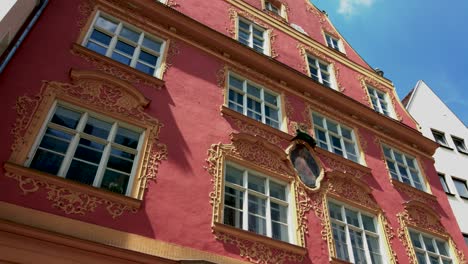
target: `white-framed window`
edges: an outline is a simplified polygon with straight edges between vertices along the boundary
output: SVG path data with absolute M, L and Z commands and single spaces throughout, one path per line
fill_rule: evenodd
M 360 162 L 360 155 L 357 144 L 356 137 L 353 130 L 347 127 L 342 125 L 335 121 L 325 117 L 317 113 L 313 113 L 312 117 L 314 128 L 314 130 L 318 146 L 322 148 L 351 160 L 358 163 Z
M 424 233 L 419 232 L 411 229 L 409 232 L 418 263 L 445 264 L 449 264 L 453 263 L 452 259 L 450 255 L 448 246 L 447 242 Z
M 159 38 L 150 35 L 142 31 L 137 28 L 122 22 L 101 12 L 98 12 L 88 33 L 83 42 L 84 46 L 98 53 L 121 63 L 127 65 L 151 76 L 160 77 L 161 73 L 162 55 L 165 48 L 165 41 Z
M 435 141 L 442 146 L 449 147 L 449 146 L 446 139 L 445 134 L 445 133 L 431 129 L 432 135 L 433 133 L 434 139 Z
M 392 104 L 387 93 L 382 92 L 379 90 L 369 86 L 367 86 L 368 93 L 374 110 L 380 113 L 390 117 L 394 117 Z
M 40 133 L 25 165 L 28 167 L 64 178 L 125 195 L 130 195 L 144 138 L 144 130 L 96 113 L 67 104 L 58 102 L 54 104 Z
M 446 181 L 446 178 L 444 174 L 442 173 L 438 173 L 439 178 L 442 186 L 445 193 L 450 194 L 452 194 L 450 190 Z
M 452 180 L 460 197 L 463 198 L 468 199 L 468 191 L 467 182 L 464 180 L 452 177 Z
M 334 83 L 332 73 L 331 65 L 322 61 L 321 61 L 316 58 L 312 56 L 308 55 L 307 57 L 309 68 L 310 77 L 314 80 L 326 86 L 334 89 Z
M 340 40 L 326 33 L 325 32 L 325 36 L 328 47 L 332 48 L 340 52 L 343 52 L 342 45 Z
M 223 221 L 224 224 L 279 240 L 294 244 L 295 242 L 292 234 L 293 228 L 291 222 L 290 193 L 288 184 L 231 163 L 227 163 L 225 167 L 224 196 Z
M 383 150 L 385 157 L 387 166 L 390 172 L 392 178 L 412 186 L 422 191 L 426 191 L 425 185 L 423 183 L 422 176 L 419 169 L 418 163 L 415 158 L 408 155 L 404 153 L 390 147 L 386 145 L 382 145 Z
M 281 104 L 279 95 L 260 86 L 251 82 L 248 80 L 232 73 L 229 73 L 228 78 L 228 107 L 251 118 L 278 129 L 281 127 L 281 110 L 280 106 Z
M 462 153 L 467 154 L 468 154 L 468 151 L 466 147 L 464 139 L 453 136 L 452 135 L 452 139 L 457 150 Z
M 246 19 L 239 17 L 238 20 L 238 41 L 243 44 L 249 47 L 254 49 L 254 50 L 263 54 L 268 54 L 267 49 L 267 41 L 268 35 L 267 30 L 252 22 Z
M 354 263 L 384 263 L 382 254 L 383 250 L 378 228 L 376 217 L 339 203 L 333 201 L 329 201 L 328 204 L 332 230 L 334 243 L 336 250 L 337 258 Z

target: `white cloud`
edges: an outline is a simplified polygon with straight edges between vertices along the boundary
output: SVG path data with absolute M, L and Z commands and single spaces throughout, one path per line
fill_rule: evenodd
M 374 0 L 338 0 L 340 1 L 338 11 L 338 13 L 346 15 L 351 15 L 355 13 L 358 8 L 363 7 L 369 7 L 373 4 Z

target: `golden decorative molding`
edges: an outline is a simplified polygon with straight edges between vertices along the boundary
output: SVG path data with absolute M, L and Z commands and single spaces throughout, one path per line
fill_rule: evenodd
M 405 183 L 399 181 L 395 179 L 391 178 L 391 182 L 392 184 L 398 191 L 403 193 L 407 195 L 408 197 L 407 201 L 417 201 L 426 204 L 426 206 L 430 206 L 433 210 L 434 209 L 438 208 L 438 204 L 437 197 L 429 193 L 422 191 L 411 186 Z
M 213 178 L 213 190 L 210 194 L 210 202 L 213 207 L 213 230 L 218 240 L 236 245 L 241 252 L 241 256 L 255 263 L 280 263 L 287 259 L 301 261 L 305 252 L 305 232 L 307 232 L 307 221 L 306 217 L 307 213 L 310 209 L 310 201 L 304 188 L 295 181 L 294 170 L 285 152 L 279 147 L 267 142 L 262 138 L 246 134 L 231 134 L 231 144 L 213 144 L 208 151 L 207 165 L 206 169 Z M 243 165 L 290 183 L 294 191 L 297 212 L 296 234 L 298 246 L 297 246 L 256 235 L 248 235 L 252 233 L 241 230 L 233 231 L 226 230 L 228 227 L 222 224 L 224 168 L 225 160 L 231 160 Z M 253 246 L 255 249 L 262 248 L 262 254 L 265 253 L 268 255 L 259 255 L 257 251 L 244 250 Z M 265 256 L 270 256 L 270 259 L 265 259 Z M 258 241 L 252 243 L 252 239 Z M 291 248 L 285 251 L 284 248 Z M 246 244 L 246 240 L 251 241 Z M 293 250 L 295 253 L 288 252 Z M 290 206 L 294 206 L 293 202 Z M 223 228 L 222 232 L 219 228 Z
M 269 142 L 273 144 L 278 144 L 283 142 L 288 141 L 294 137 L 282 131 L 267 125 L 255 120 L 225 106 L 222 106 L 221 109 L 222 114 L 228 116 L 233 122 L 235 130 L 236 129 L 240 132 L 248 134 L 255 136 L 259 136 L 265 139 Z
M 311 3 L 310 4 L 310 0 L 305 0 L 306 8 L 307 11 L 311 13 L 318 18 L 320 23 L 322 24 L 326 21 L 325 14 L 320 11 Z
M 166 4 L 168 7 L 175 8 L 180 7 L 180 4 L 175 1 L 177 0 L 168 0 Z
M 162 160 L 167 158 L 167 147 L 158 141 L 160 129 L 163 125 L 155 118 L 146 113 L 144 109 L 150 102 L 138 90 L 129 84 L 112 76 L 99 72 L 74 70 L 73 68 L 70 72 L 71 83 L 63 83 L 52 81 L 44 81 L 39 94 L 34 96 L 23 96 L 18 98 L 16 106 L 17 114 L 16 122 L 12 130 L 14 141 L 11 148 L 12 152 L 9 162 L 16 164 L 24 164 L 28 154 L 49 112 L 55 101 L 62 101 L 109 116 L 146 129 L 146 135 L 137 169 L 137 176 L 132 189 L 131 197 L 141 200 L 148 182 L 155 179 L 159 164 Z
M 409 233 L 408 228 L 413 228 L 438 237 L 446 241 L 456 255 L 452 257 L 458 259 L 458 263 L 465 263 L 465 257 L 462 251 L 458 250 L 458 248 L 451 237 L 443 226 L 440 221 L 440 217 L 434 209 L 427 207 L 424 203 L 417 201 L 413 201 L 405 203 L 405 208 L 403 212 L 397 214 L 398 219 L 400 226 L 398 230 L 398 236 L 405 248 L 406 252 L 411 264 L 417 264 L 418 262 L 413 247 Z
M 388 256 L 390 260 L 391 263 L 399 263 L 398 257 L 396 253 L 393 249 L 391 242 L 395 237 L 395 234 L 393 228 L 388 221 L 388 219 L 385 214 L 386 213 L 382 212 L 379 218 L 381 223 L 383 227 L 383 229 L 386 235 L 385 237 L 387 245 L 386 249 L 388 250 Z
M 91 190 L 92 187 L 83 185 L 60 178 L 16 165 L 11 163 L 5 163 L 4 167 L 6 171 L 5 176 L 13 179 L 17 181 L 20 188 L 24 195 L 30 194 L 42 190 L 47 191 L 47 199 L 53 202 L 52 207 L 56 208 L 68 214 L 73 214 L 84 215 L 90 212 L 94 212 L 97 207 L 101 205 L 105 206 L 107 211 L 114 219 L 126 212 L 136 213 L 140 206 L 140 202 L 135 200 L 108 192 L 104 190 Z
M 297 46 L 299 53 L 302 58 L 302 62 L 301 69 L 306 76 L 310 76 L 309 67 L 307 57 L 309 54 L 327 63 L 331 66 L 331 70 L 333 71 L 332 77 L 337 87 L 336 87 L 338 91 L 343 92 L 345 90 L 340 80 L 340 68 L 338 67 L 336 62 L 324 53 L 313 47 L 305 45 L 301 43 L 298 43 Z
M 269 24 L 264 22 L 251 13 L 232 7 L 230 7 L 228 12 L 229 12 L 230 25 L 226 29 L 230 37 L 237 39 L 238 24 L 237 21 L 239 16 L 251 21 L 265 29 L 268 37 L 269 50 L 269 55 L 270 53 L 271 58 L 275 58 L 279 56 L 279 54 L 276 50 L 274 46 L 276 41 L 277 35 L 274 30 Z
M 392 104 L 393 111 L 396 116 L 397 121 L 402 121 L 403 119 L 399 113 L 398 114 L 397 109 L 396 107 L 398 99 L 396 99 L 395 90 L 388 87 L 380 82 L 375 78 L 367 76 L 359 75 L 358 74 L 357 79 L 360 83 L 364 93 L 363 101 L 366 104 L 371 108 L 373 108 L 367 87 L 368 85 L 386 94 L 390 97 L 390 100 Z
M 383 213 L 380 207 L 371 194 L 371 189 L 362 179 L 346 175 L 339 172 L 328 172 L 326 177 L 319 192 L 313 193 L 309 196 L 312 203 L 312 209 L 318 219 L 320 219 L 322 228 L 321 235 L 322 239 L 327 242 L 330 256 L 335 258 L 336 254 L 328 211 L 328 198 L 330 198 L 341 201 L 352 206 L 359 208 L 377 215 Z M 386 228 L 384 231 L 386 237 L 392 237 L 391 229 Z
M 304 248 L 304 253 L 295 253 L 287 250 L 289 245 L 284 245 L 284 247 L 270 247 L 270 246 L 260 242 L 247 239 L 239 238 L 239 236 L 229 234 L 229 233 L 217 231 L 215 229 L 214 234 L 216 239 L 224 243 L 233 244 L 238 248 L 240 252 L 240 256 L 244 258 L 253 263 L 260 264 L 268 264 L 273 263 L 280 264 L 292 262 L 301 262 L 304 260 L 305 250 Z

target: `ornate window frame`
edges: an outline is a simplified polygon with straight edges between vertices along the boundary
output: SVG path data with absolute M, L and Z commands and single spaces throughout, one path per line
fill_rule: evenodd
M 447 242 L 451 256 L 459 262 L 457 263 L 466 263 L 466 260 L 462 250 L 461 252 L 458 247 L 450 235 L 443 226 L 440 221 L 440 217 L 434 209 L 419 201 L 409 201 L 404 204 L 404 210 L 397 215 L 400 226 L 398 230 L 398 236 L 403 245 L 406 250 L 407 255 L 411 264 L 416 264 L 418 263 L 409 233 L 409 229 L 413 229 L 425 233 L 443 240 Z
M 249 21 L 265 29 L 264 33 L 265 39 L 265 49 L 263 54 L 272 58 L 275 58 L 279 56 L 274 47 L 274 44 L 276 40 L 276 35 L 273 28 L 269 23 L 265 23 L 254 15 L 248 12 L 237 9 L 231 7 L 229 10 L 229 17 L 231 21 L 231 24 L 227 31 L 230 36 L 237 41 L 238 40 L 239 24 L 239 19 L 244 19 Z
M 333 33 L 329 31 L 327 31 L 322 28 L 322 31 L 324 39 L 326 46 L 335 51 L 343 55 L 346 55 L 346 52 L 344 42 L 342 38 L 336 34 Z M 337 41 L 337 43 L 338 47 L 334 47 L 330 46 L 328 41 L 327 38 L 328 37 L 329 37 Z
M 306 212 L 310 209 L 309 202 L 305 189 L 297 181 L 291 164 L 285 152 L 280 148 L 257 136 L 242 133 L 240 134 L 231 134 L 231 144 L 215 144 L 208 150 L 207 169 L 213 178 L 214 188 L 210 194 L 211 202 L 213 209 L 212 226 L 216 239 L 225 243 L 234 244 L 239 248 L 241 256 L 257 263 L 284 263 L 284 261 L 293 261 L 298 262 L 302 261 L 306 253 L 305 242 L 305 234 L 307 230 Z M 297 211 L 297 215 L 292 217 L 291 224 L 295 226 L 296 233 L 295 237 L 296 245 L 276 240 L 222 224 L 224 173 L 225 165 L 228 161 L 280 180 L 290 185 L 290 205 L 293 213 Z
M 81 21 L 77 22 L 80 27 L 80 33 L 75 43 L 72 44 L 71 52 L 91 63 L 99 70 L 117 77 L 125 81 L 129 81 L 133 84 L 141 84 L 158 89 L 164 86 L 164 76 L 171 65 L 171 61 L 174 56 L 179 53 L 177 42 L 170 38 L 165 29 L 162 25 L 155 23 L 149 23 L 146 17 L 142 16 L 129 16 L 128 13 L 135 13 L 131 6 L 116 2 L 111 2 L 103 0 L 86 0 L 80 5 Z M 161 52 L 160 73 L 156 76 L 152 76 L 93 51 L 83 46 L 84 41 L 90 28 L 91 28 L 98 12 L 104 13 L 118 20 L 123 23 L 128 24 L 160 39 L 164 40 L 164 46 Z M 169 1 L 166 5 L 172 5 L 172 0 Z
M 140 206 L 141 201 L 150 181 L 155 180 L 160 161 L 167 158 L 167 147 L 159 142 L 158 136 L 162 124 L 155 118 L 147 114 L 144 108 L 148 106 L 149 101 L 144 95 L 131 85 L 112 76 L 98 72 L 72 69 L 70 73 L 71 83 L 64 83 L 53 81 L 44 81 L 39 95 L 19 97 L 16 104 L 17 116 L 16 122 L 12 132 L 14 139 L 11 156 L 5 164 L 6 176 L 17 180 L 20 188 L 24 194 L 34 193 L 41 189 L 47 191 L 47 199 L 53 202 L 52 206 L 61 210 L 68 214 L 79 214 L 83 215 L 88 212 L 93 212 L 99 205 L 105 205 L 108 212 L 114 218 L 121 215 L 124 211 L 136 212 Z M 140 159 L 137 162 L 136 176 L 132 188 L 131 195 L 128 197 L 74 182 L 52 175 L 23 167 L 28 155 L 51 108 L 56 100 L 101 114 L 140 128 L 145 130 Z
M 385 116 L 395 119 L 397 118 L 395 109 L 394 108 L 394 104 L 392 100 L 391 99 L 391 95 L 386 91 L 384 91 L 371 85 L 366 85 L 366 89 L 365 89 L 370 105 L 376 112 L 380 113 Z M 371 96 L 369 92 L 369 88 L 373 90 L 377 93 L 379 93 L 383 94 L 385 98 L 384 99 L 388 105 L 388 109 L 389 115 L 387 115 L 381 111 L 377 109 L 375 109 L 373 102 L 372 104 Z M 379 100 L 378 97 L 377 100 Z M 380 101 L 379 104 L 380 106 Z
M 261 7 L 263 11 L 272 16 L 279 19 L 284 22 L 288 22 L 288 13 L 289 9 L 288 4 L 280 0 L 261 0 Z M 275 13 L 268 10 L 266 6 L 266 2 L 273 2 L 274 5 L 275 3 L 280 6 L 276 8 L 280 9 L 279 10 L 279 14 L 275 14 Z
M 393 229 L 388 222 L 387 218 L 384 211 L 377 203 L 372 195 L 372 190 L 362 178 L 358 175 L 354 175 L 338 170 L 334 170 L 326 172 L 326 177 L 319 192 L 313 193 L 310 197 L 312 204 L 312 209 L 321 221 L 322 229 L 322 239 L 327 242 L 329 254 L 331 263 L 343 263 L 343 261 L 337 258 L 334 242 L 328 206 L 328 201 L 332 200 L 343 203 L 350 206 L 368 213 L 374 215 L 378 223 L 379 232 L 382 236 L 381 241 L 386 244 L 381 247 L 387 250 L 381 253 L 389 258 L 392 263 L 397 263 L 397 259 L 396 254 L 391 247 L 391 241 L 394 237 Z

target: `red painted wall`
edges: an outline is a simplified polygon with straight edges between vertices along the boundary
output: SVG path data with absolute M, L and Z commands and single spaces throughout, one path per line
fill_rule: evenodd
M 220 107 L 223 103 L 223 92 L 217 85 L 216 74 L 224 66 L 222 62 L 197 48 L 178 40 L 180 53 L 175 56 L 164 78 L 166 86 L 160 91 L 141 85 L 137 87 L 152 102 L 146 111 L 164 124 L 160 134 L 160 141 L 168 146 L 168 160 L 161 163 L 156 182 L 151 183 L 144 197 L 143 206 L 136 214 L 126 213 L 113 220 L 103 209 L 81 216 L 72 214 L 68 215 L 52 207 L 44 192 L 22 195 L 17 182 L 0 174 L 0 200 L 50 213 L 182 245 L 233 257 L 240 258 L 237 248 L 216 241 L 211 231 L 212 208 L 208 194 L 212 191 L 211 177 L 205 169 L 208 148 L 217 142 L 230 143 L 229 134 L 235 130 L 227 118 L 220 114 Z M 0 111 L 3 115 L 3 123 L 0 133 L 1 142 L 0 161 L 7 161 L 11 153 L 10 148 L 14 139 L 10 131 L 16 119 L 15 104 L 18 96 L 38 94 L 43 80 L 70 82 L 68 75 L 70 69 L 95 69 L 90 63 L 70 52 L 71 44 L 76 42 L 80 32 L 77 22 L 80 18 L 78 7 L 80 0 L 52 0 L 0 78 Z M 361 126 L 359 131 L 367 142 L 366 160 L 373 173 L 372 178 L 365 179 L 373 189 L 373 195 L 386 213 L 394 230 L 399 229 L 396 214 L 403 211 L 401 195 L 391 186 L 384 163 L 381 159 L 380 147 L 374 143 L 375 134 Z M 230 24 L 228 12 L 229 4 L 222 0 L 211 1 L 179 0 L 177 10 L 227 35 L 226 27 Z M 442 210 L 442 222 L 459 246 L 464 244 L 444 193 L 441 187 L 431 160 L 423 159 L 423 165 Z M 327 244 L 320 237 L 321 228 L 319 220 L 312 211 L 308 213 L 309 223 L 309 232 L 307 236 L 308 254 L 304 263 L 326 263 L 328 259 Z M 318 19 L 306 10 L 305 1 L 288 1 L 290 22 L 303 26 L 312 38 L 324 44 Z M 296 47 L 298 42 L 277 30 L 278 37 L 275 46 L 279 55 L 277 59 L 286 65 L 301 71 L 302 59 Z M 337 63 L 340 70 L 340 81 L 345 88 L 344 94 L 364 103 L 364 92 L 357 78 L 357 73 Z M 305 105 L 301 98 L 286 94 L 294 109 L 291 121 L 308 122 L 302 115 Z M 402 264 L 406 262 L 406 253 L 399 239 L 394 238 L 392 244 Z M 346 47 L 348 57 L 364 67 L 368 67 L 350 47 Z M 396 110 L 403 116 L 405 125 L 416 126 L 398 104 Z M 253 6 L 258 1 L 250 0 Z

